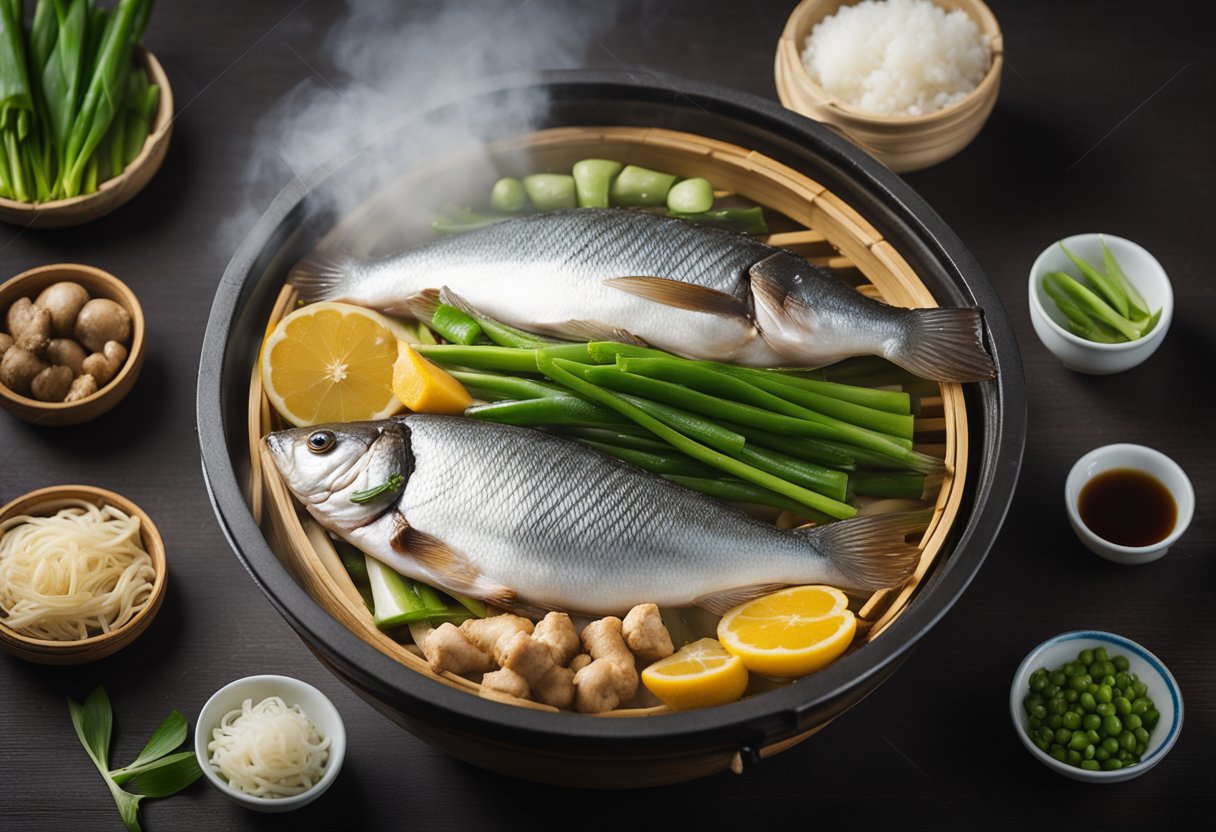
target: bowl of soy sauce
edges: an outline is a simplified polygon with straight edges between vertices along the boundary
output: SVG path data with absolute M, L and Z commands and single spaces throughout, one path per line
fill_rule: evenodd
M 1185 531 L 1193 516 L 1195 498 L 1190 480 L 1180 466 L 1166 455 L 1145 446 L 1124 443 L 1104 446 L 1090 451 L 1075 463 L 1066 480 L 1065 498 L 1069 519 L 1074 531 L 1085 546 L 1103 558 L 1122 564 L 1141 564 L 1160 559 Z

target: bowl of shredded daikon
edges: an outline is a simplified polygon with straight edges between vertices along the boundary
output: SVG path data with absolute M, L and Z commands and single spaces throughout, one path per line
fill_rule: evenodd
M 294 678 L 277 675 L 256 675 L 235 680 L 217 691 L 203 706 L 195 726 L 195 753 L 204 775 L 225 795 L 240 805 L 262 812 L 287 812 L 307 805 L 322 795 L 335 780 L 344 760 L 346 744 L 345 728 L 339 713 L 330 700 L 315 687 Z
M 132 642 L 149 626 L 164 599 L 167 569 L 163 540 L 148 515 L 129 500 L 111 491 L 86 485 L 64 485 L 40 489 L 18 497 L 0 509 L 0 647 L 28 661 L 59 665 L 86 663 L 108 656 Z

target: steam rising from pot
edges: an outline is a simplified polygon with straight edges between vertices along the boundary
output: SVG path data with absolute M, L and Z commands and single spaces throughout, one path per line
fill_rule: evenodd
M 627 7 L 623 2 L 564 2 L 560 0 L 478 0 L 474 2 L 347 0 L 344 15 L 324 33 L 306 19 L 307 5 L 292 17 L 282 44 L 286 59 L 306 63 L 311 76 L 282 97 L 257 123 L 245 184 L 250 204 L 278 191 L 290 177 L 309 182 L 322 171 L 340 169 L 326 189 L 338 219 L 344 218 L 379 191 L 401 180 L 415 165 L 439 158 L 460 158 L 452 173 L 452 190 L 443 194 L 411 192 L 407 189 L 378 206 L 378 219 L 397 226 L 405 237 L 422 234 L 437 209 L 475 187 L 484 192 L 497 175 L 484 151 L 486 143 L 533 130 L 548 110 L 545 94 L 527 89 L 498 98 L 494 106 L 468 104 L 471 92 L 506 74 L 581 66 L 588 47 Z M 227 223 L 221 238 L 234 249 L 266 205 L 253 203 Z M 319 40 L 317 54 L 291 44 Z

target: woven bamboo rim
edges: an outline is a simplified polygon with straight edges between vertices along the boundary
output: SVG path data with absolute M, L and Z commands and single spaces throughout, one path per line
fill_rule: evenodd
M 721 195 L 735 195 L 765 206 L 772 226 L 789 228 L 772 233 L 767 240 L 797 252 L 858 287 L 860 291 L 899 306 L 937 307 L 932 295 L 892 245 L 874 227 L 836 195 L 802 173 L 745 148 L 694 135 L 659 129 L 622 127 L 573 127 L 545 130 L 493 145 L 489 152 L 504 173 L 521 175 L 531 170 L 569 169 L 575 161 L 586 157 L 613 158 L 689 177 L 704 176 L 714 183 Z M 286 425 L 267 404 L 256 365 L 251 373 L 249 407 L 250 506 L 274 553 L 317 603 L 370 645 L 429 678 L 477 695 L 481 686 L 458 675 L 434 673 L 415 646 L 401 644 L 379 631 L 323 529 L 295 504 L 259 438 Z M 860 621 L 852 651 L 877 638 L 903 611 L 943 551 L 962 501 L 968 451 L 967 415 L 960 385 L 943 383 L 938 396 L 924 397 L 915 430 L 916 449 L 942 458 L 947 468 L 935 495 L 933 517 L 919 544 L 922 554 L 914 575 L 901 587 L 880 591 L 852 605 Z M 442 189 L 443 182 L 479 154 L 454 155 L 400 179 L 361 206 L 323 238 L 319 246 L 338 245 L 357 254 L 374 250 L 378 241 L 374 227 L 396 194 Z M 270 316 L 267 332 L 296 304 L 296 292 L 284 285 Z M 609 711 L 604 717 L 629 717 L 667 713 L 666 706 Z M 762 757 L 776 753 L 815 733 L 810 731 L 761 750 Z M 493 695 L 496 699 L 539 710 L 556 711 L 544 705 Z

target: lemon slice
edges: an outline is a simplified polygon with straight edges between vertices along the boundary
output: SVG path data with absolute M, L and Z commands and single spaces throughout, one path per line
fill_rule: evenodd
M 740 699 L 748 684 L 748 672 L 742 660 L 726 651 L 719 642 L 711 638 L 704 638 L 684 646 L 673 655 L 651 664 L 642 671 L 641 678 L 645 686 L 666 705 L 674 710 L 687 710 L 726 704 Z
M 780 677 L 799 677 L 820 669 L 842 654 L 852 641 L 856 630 L 856 618 L 847 608 L 847 597 L 838 589 L 826 586 L 801 586 L 786 589 L 740 605 L 728 611 L 718 624 L 718 636 L 724 648 L 741 659 L 749 670 L 764 675 Z
M 298 428 L 323 423 L 383 419 L 401 411 L 402 405 L 393 391 L 393 367 L 398 357 L 398 338 L 404 333 L 401 327 L 381 314 L 353 305 L 323 301 L 296 310 L 281 319 L 264 341 L 259 363 L 263 386 L 270 403 L 283 418 Z

